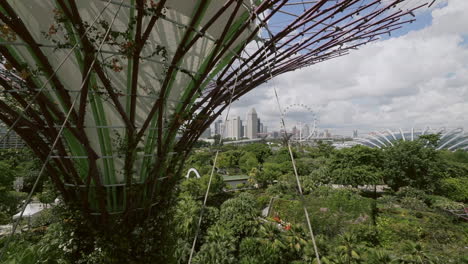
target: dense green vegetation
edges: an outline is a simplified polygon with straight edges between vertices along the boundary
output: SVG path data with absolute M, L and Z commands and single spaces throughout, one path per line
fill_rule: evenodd
M 298 195 L 289 152 L 284 147 L 257 143 L 244 146 L 215 146 L 221 148 L 206 208 L 202 207 L 203 197 L 207 188 L 213 163 L 214 150 L 206 147 L 196 149 L 186 163 L 186 170 L 194 166 L 202 175 L 201 179 L 190 178 L 180 183 L 177 205 L 168 224 L 174 231 L 171 238 L 161 238 L 152 231 L 152 222 L 137 231 L 147 233 L 138 250 L 124 248 L 130 237 L 122 239 L 122 245 L 108 245 L 105 240 L 83 241 L 79 232 L 84 232 L 76 213 L 60 206 L 48 210 L 32 222 L 31 229 L 16 236 L 6 253 L 4 263 L 150 263 L 154 254 L 171 254 L 173 263 L 187 263 L 202 209 L 203 217 L 192 263 L 240 263 L 245 264 L 316 263 L 315 254 L 306 225 L 301 201 Z M 434 150 L 433 143 L 438 139 L 435 135 L 410 142 L 401 141 L 385 149 L 373 149 L 361 146 L 338 150 L 320 141 L 315 147 L 296 146 L 293 152 L 305 195 L 305 205 L 309 211 L 317 241 L 322 263 L 347 263 L 468 263 L 468 223 L 452 214 L 450 210 L 463 210 L 468 199 L 468 153 L 463 151 L 451 152 Z M 18 157 L 10 161 L 4 157 L 0 167 L 5 172 L 1 182 L 0 198 L 7 197 L 15 174 L 34 169 L 34 165 L 27 165 Z M 229 190 L 222 179 L 230 175 L 250 175 L 249 188 L 241 190 Z M 46 181 L 35 196 L 39 197 L 51 197 Z M 11 203 L 9 209 L 1 207 L 2 213 L 10 217 L 19 204 Z M 383 193 L 376 193 L 375 185 L 385 185 L 389 188 Z M 163 239 L 168 246 L 163 250 L 157 247 Z M 90 246 L 92 255 L 79 250 Z M 262 215 L 262 210 L 270 205 L 268 215 Z M 367 190 L 358 187 L 368 185 Z

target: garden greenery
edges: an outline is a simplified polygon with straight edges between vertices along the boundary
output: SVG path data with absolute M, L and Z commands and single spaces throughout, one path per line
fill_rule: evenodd
M 468 224 L 450 213 L 464 210 L 467 196 L 468 155 L 464 152 L 437 151 L 421 139 L 414 142 L 398 142 L 384 149 L 373 149 L 361 146 L 337 150 L 323 143 L 313 147 L 296 146 L 293 150 L 305 194 L 305 205 L 309 210 L 321 257 L 322 263 L 360 263 L 364 264 L 399 263 L 467 263 L 465 246 L 468 242 Z M 203 217 L 192 263 L 304 264 L 317 262 L 307 230 L 301 202 L 298 196 L 290 160 L 286 149 L 280 147 L 270 148 L 267 144 L 257 143 L 245 146 L 217 146 L 221 151 L 212 182 L 207 206 L 203 210 Z M 130 236 L 111 240 L 104 238 L 89 240 L 89 230 L 78 212 L 62 205 L 47 210 L 34 220 L 30 228 L 15 236 L 1 263 L 149 263 L 160 258 L 157 254 L 170 254 L 169 263 L 187 263 L 202 206 L 202 199 L 207 187 L 213 163 L 213 152 L 205 146 L 193 152 L 185 165 L 185 171 L 195 166 L 203 177 L 186 179 L 178 185 L 179 194 L 172 209 L 161 222 L 175 231 L 164 238 L 151 220 L 142 224 Z M 0 194 L 4 201 L 9 193 L 22 196 L 11 189 L 14 172 L 22 171 L 24 161 L 19 157 L 6 159 L 4 155 L 0 165 L 4 172 Z M 247 174 L 251 179 L 243 184 L 243 191 L 225 185 L 223 178 Z M 37 200 L 49 201 L 56 196 L 44 181 L 35 196 Z M 7 206 L 1 206 L 4 222 L 8 220 L 17 208 L 19 202 L 12 202 Z M 362 190 L 362 185 L 388 185 L 386 192 L 377 194 L 373 188 Z M 139 244 L 138 249 L 128 245 Z

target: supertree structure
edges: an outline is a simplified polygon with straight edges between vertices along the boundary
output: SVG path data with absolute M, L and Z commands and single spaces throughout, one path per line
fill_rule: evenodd
M 110 223 L 116 214 L 128 226 L 137 223 L 140 215 L 157 215 L 170 205 L 186 158 L 201 133 L 234 101 L 256 87 L 281 74 L 344 55 L 353 50 L 414 21 L 414 10 L 421 7 L 409 0 L 337 0 L 297 1 L 275 0 L 101 0 L 97 1 L 53 0 L 0 0 L 0 84 L 1 88 L 0 119 L 14 130 L 46 165 L 47 173 L 66 202 L 78 207 L 88 219 L 92 219 L 102 227 Z

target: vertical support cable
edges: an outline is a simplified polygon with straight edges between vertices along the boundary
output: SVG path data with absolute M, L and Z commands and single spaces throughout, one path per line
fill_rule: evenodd
M 282 110 L 278 95 L 277 90 L 273 82 L 272 64 L 275 65 L 276 55 L 276 47 L 272 47 L 275 55 L 273 59 L 273 63 L 267 63 L 268 71 L 270 76 L 269 80 L 271 80 L 272 87 L 276 100 L 280 117 L 281 125 L 285 133 L 286 137 L 286 141 L 291 160 L 295 176 L 299 194 L 300 199 L 305 215 L 309 231 L 312 241 L 317 261 L 318 264 L 321 264 L 321 262 L 318 250 L 316 243 L 315 237 L 309 216 L 309 214 L 305 204 L 305 201 L 298 173 L 290 142 L 289 138 L 287 136 L 287 132 L 285 123 L 284 118 L 284 113 Z M 268 60 L 268 57 L 266 53 L 265 49 L 263 49 L 264 55 L 266 60 Z
M 296 165 L 291 146 L 289 138 L 286 138 L 286 141 L 291 160 L 292 163 L 295 176 L 299 194 L 301 202 L 305 215 L 308 227 L 313 244 L 314 249 L 317 261 L 318 264 L 321 264 L 320 258 L 315 238 L 311 224 L 308 211 L 306 206 L 301 184 L 300 181 L 298 174 Z M 273 84 L 272 80 L 272 85 L 276 99 L 279 111 L 280 111 L 281 115 L 280 115 L 282 127 L 286 134 L 287 132 L 283 115 L 281 111 L 281 106 L 279 100 L 279 99 L 276 88 Z

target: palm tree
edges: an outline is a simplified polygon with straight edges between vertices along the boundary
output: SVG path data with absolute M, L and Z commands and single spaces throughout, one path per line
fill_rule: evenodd
M 277 226 L 274 224 L 270 223 L 266 223 L 262 225 L 261 225 L 258 231 L 258 237 L 262 243 L 268 243 L 273 249 L 277 250 L 281 250 L 286 248 L 287 247 L 282 229 L 281 229 Z
M 285 240 L 287 246 L 291 251 L 292 252 L 301 255 L 307 245 L 310 244 L 306 238 L 306 236 L 304 230 L 301 226 L 292 226 L 290 230 L 286 232 L 284 232 L 284 242 Z
M 176 211 L 175 216 L 174 223 L 176 223 L 176 229 L 179 234 L 186 238 L 192 237 L 194 229 L 196 226 L 196 222 L 198 219 L 198 213 L 200 209 L 200 203 L 194 200 L 188 196 L 184 196 L 178 203 L 176 207 Z
M 236 250 L 237 240 L 234 236 L 233 231 L 224 227 L 221 225 L 215 225 L 210 227 L 205 238 L 205 242 L 202 246 L 197 254 L 194 259 L 194 263 L 199 263 L 228 264 L 237 262 L 234 253 Z
M 232 250 L 231 245 L 225 242 L 220 243 L 204 243 L 201 249 L 194 258 L 193 263 L 200 264 L 204 264 L 208 263 L 213 264 L 232 264 L 236 262 L 236 259 L 234 255 Z
M 208 229 L 207 234 L 205 238 L 205 242 L 208 243 L 216 243 L 225 242 L 230 245 L 234 245 L 235 246 L 237 242 L 237 240 L 234 235 L 233 231 L 221 225 L 217 224 L 215 224 Z
M 339 256 L 340 261 L 343 263 L 347 264 L 358 263 L 361 261 L 361 257 L 359 253 L 358 252 L 359 245 L 357 245 L 357 240 L 355 235 L 350 233 L 346 233 L 342 235 L 340 235 L 342 241 L 342 245 L 338 246 L 336 249 Z
M 403 250 L 406 254 L 401 257 L 400 259 L 401 263 L 411 263 L 426 264 L 430 264 L 434 263 L 431 256 L 426 253 L 422 244 L 418 242 L 409 241 L 405 241 L 403 245 Z
M 366 261 L 366 264 L 388 264 L 395 263 L 397 260 L 391 255 L 390 255 L 388 251 L 380 249 L 371 249 L 369 248 Z

